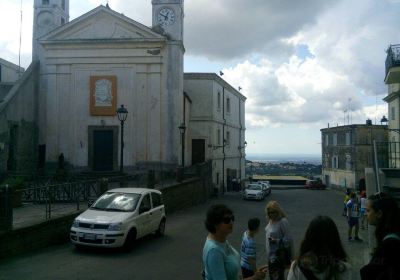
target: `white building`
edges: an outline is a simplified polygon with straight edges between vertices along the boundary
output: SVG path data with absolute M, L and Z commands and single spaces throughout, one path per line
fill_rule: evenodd
M 0 58 L 0 83 L 12 83 L 16 81 L 17 81 L 24 71 L 24 69 L 15 64 Z
M 213 183 L 222 191 L 231 189 L 231 183 L 233 179 L 245 179 L 245 105 L 246 97 L 216 74 L 212 73 L 184 73 L 184 90 L 190 99 L 192 106 L 190 107 L 189 126 L 187 148 L 191 157 L 186 160 L 187 164 L 191 164 L 211 160 L 213 169 Z
M 183 0 L 153 0 L 153 30 L 107 7 L 100 6 L 69 22 L 69 0 L 34 0 L 33 60 L 40 60 L 39 103 L 39 144 L 46 162 L 55 162 L 62 152 L 66 161 L 76 168 L 90 169 L 95 171 L 116 170 L 119 164 L 120 123 L 116 115 L 117 108 L 123 104 L 129 113 L 125 123 L 124 146 L 124 166 L 130 166 L 150 162 L 176 166 L 179 162 L 179 131 L 178 127 L 182 120 L 183 62 Z

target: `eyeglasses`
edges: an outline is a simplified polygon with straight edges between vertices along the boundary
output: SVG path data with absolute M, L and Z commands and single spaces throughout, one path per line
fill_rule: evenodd
M 228 224 L 232 222 L 234 222 L 235 218 L 232 214 L 231 216 L 227 216 L 223 217 L 222 221 L 224 224 Z

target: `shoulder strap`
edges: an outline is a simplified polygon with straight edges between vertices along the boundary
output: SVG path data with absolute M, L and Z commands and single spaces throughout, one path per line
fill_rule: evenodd
M 399 240 L 400 240 L 400 238 L 397 234 L 391 233 L 392 234 L 387 234 L 383 239 L 383 241 L 387 239 L 392 238 Z
M 303 274 L 306 278 L 308 280 L 317 280 L 319 279 L 315 276 L 311 270 L 305 268 L 300 265 L 298 266 Z

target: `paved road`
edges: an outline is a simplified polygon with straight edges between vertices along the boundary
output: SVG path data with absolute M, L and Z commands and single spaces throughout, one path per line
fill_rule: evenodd
M 264 206 L 270 200 L 278 200 L 286 211 L 290 221 L 295 242 L 296 251 L 308 222 L 317 214 L 330 215 L 337 223 L 344 245 L 354 264 L 354 279 L 359 279 L 358 274 L 359 267 L 368 259 L 368 249 L 365 242 L 361 243 L 347 243 L 347 228 L 345 219 L 341 216 L 342 204 L 342 193 L 332 190 L 306 190 L 292 189 L 290 190 L 275 190 L 264 202 L 243 201 L 238 193 L 229 193 L 217 199 L 212 199 L 208 203 L 179 212 L 169 216 L 167 223 L 166 236 L 162 238 L 151 236 L 140 241 L 132 252 L 128 253 L 106 250 L 92 250 L 78 251 L 70 244 L 50 247 L 42 250 L 3 261 L 0 265 L 0 280 L 33 279 L 53 280 L 62 279 L 105 279 L 109 280 L 128 279 L 200 279 L 201 263 L 201 253 L 206 234 L 203 224 L 205 212 L 209 205 L 216 203 L 225 203 L 233 209 L 236 218 L 234 232 L 229 238 L 234 247 L 239 248 L 241 235 L 245 229 L 248 217 L 259 217 L 265 226 Z M 256 238 L 259 251 L 259 263 L 263 263 L 265 259 L 264 238 L 262 230 Z M 366 238 L 366 232 L 362 232 L 361 236 Z

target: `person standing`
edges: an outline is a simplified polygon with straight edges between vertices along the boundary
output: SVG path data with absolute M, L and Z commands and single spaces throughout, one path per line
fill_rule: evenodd
M 348 261 L 348 257 L 343 247 L 336 224 L 334 222 L 330 217 L 324 216 L 318 216 L 310 222 L 300 246 L 300 250 L 298 259 L 292 262 L 287 279 L 288 280 L 326 279 L 345 280 L 343 279 L 350 280 L 352 275 Z
M 347 203 L 346 205 L 347 209 L 347 216 L 349 229 L 348 230 L 348 240 L 351 241 L 353 240 L 352 235 L 353 228 L 355 228 L 355 231 L 354 240 L 358 241 L 362 241 L 362 239 L 360 239 L 358 235 L 359 229 L 359 209 L 355 192 L 350 193 L 350 199 Z
M 361 225 L 361 229 L 362 229 L 368 228 L 368 223 L 367 223 L 365 228 L 366 211 L 366 201 L 367 203 L 366 194 L 364 190 L 361 194 L 360 205 L 360 213 Z
M 293 247 L 292 244 L 292 239 L 289 228 L 289 223 L 284 212 L 277 201 L 270 201 L 266 206 L 265 210 L 267 215 L 268 223 L 265 229 L 266 233 L 266 250 L 268 265 L 269 275 L 271 280 L 284 280 L 284 273 L 286 266 L 279 258 L 277 255 L 277 250 L 278 252 L 280 241 L 291 251 Z
M 246 278 L 254 275 L 257 270 L 256 259 L 256 245 L 254 239 L 255 235 L 259 232 L 260 222 L 259 218 L 253 218 L 248 221 L 248 228 L 243 234 L 241 246 L 241 263 L 242 277 Z
M 367 220 L 369 224 L 375 226 L 375 236 L 377 243 L 377 245 L 373 252 L 372 258 L 368 264 L 361 268 L 360 273 L 362 280 L 392 280 L 400 278 L 400 218 L 400 211 L 398 205 L 394 199 L 384 193 L 378 193 L 368 197 L 366 205 Z
M 203 277 L 207 280 L 238 280 L 241 274 L 240 271 L 240 255 L 230 244 L 227 239 L 228 235 L 233 231 L 234 216 L 232 210 L 222 204 L 212 205 L 208 210 L 206 216 L 205 227 L 209 233 L 203 248 Z M 255 280 L 264 279 L 265 277 L 266 267 L 261 267 L 253 276 L 245 279 L 246 280 Z

